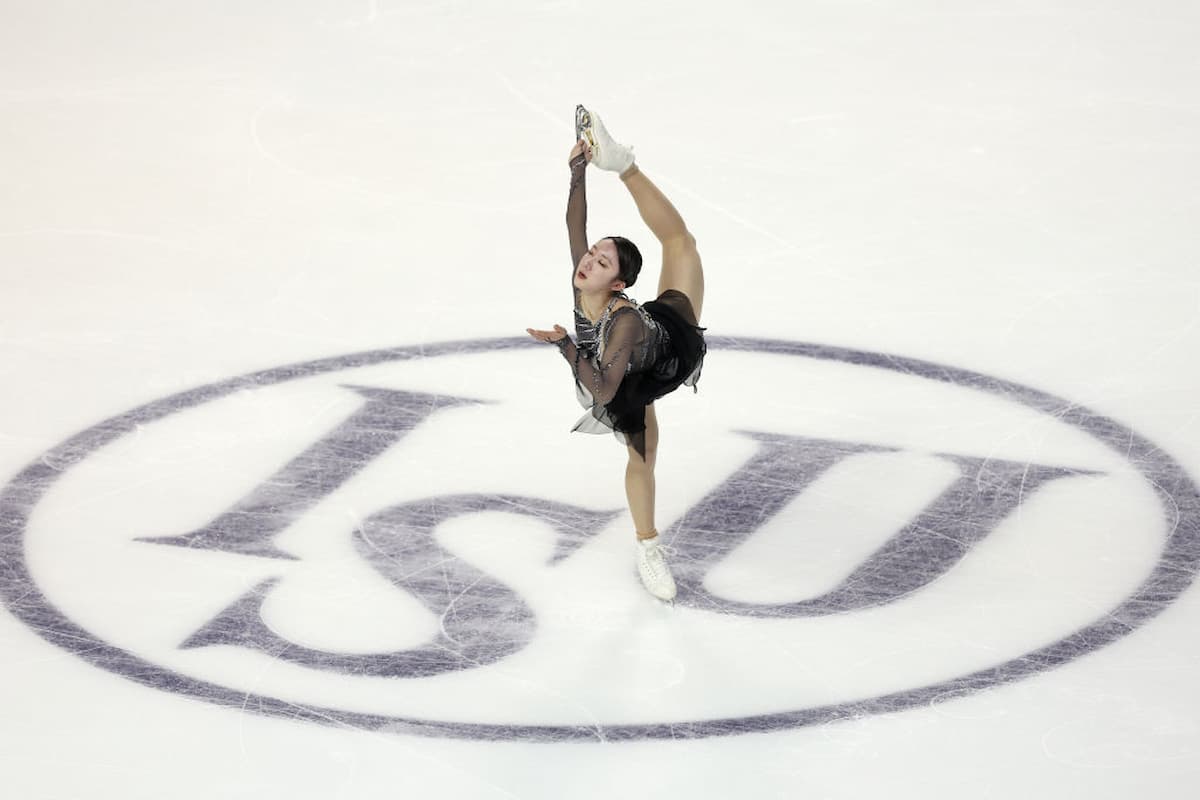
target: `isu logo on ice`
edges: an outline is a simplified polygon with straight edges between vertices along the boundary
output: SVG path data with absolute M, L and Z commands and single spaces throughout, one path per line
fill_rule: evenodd
M 1200 506 L 1195 483 L 1160 449 L 1117 422 L 1028 387 L 928 362 L 796 342 L 714 338 L 700 403 L 663 404 L 664 437 L 686 428 L 689 464 L 660 461 L 660 522 L 680 590 L 673 610 L 643 594 L 630 565 L 628 523 L 615 484 L 623 448 L 564 433 L 573 415 L 555 360 L 522 340 L 484 340 L 377 351 L 279 368 L 176 394 L 103 422 L 50 450 L 9 483 L 0 497 L 3 590 L 8 609 L 47 639 L 96 665 L 156 688 L 285 717 L 442 736 L 541 740 L 707 736 L 799 726 L 927 704 L 1023 678 L 1110 643 L 1159 612 L 1192 582 L 1197 566 Z

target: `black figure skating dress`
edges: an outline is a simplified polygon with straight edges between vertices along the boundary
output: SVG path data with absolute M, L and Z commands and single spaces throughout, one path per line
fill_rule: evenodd
M 580 308 L 580 294 L 573 284 L 576 267 L 587 250 L 585 176 L 587 161 L 582 154 L 571 162 L 571 185 L 566 216 L 572 257 L 572 287 L 574 291 L 576 342 L 565 336 L 557 344 L 575 374 L 578 399 L 588 411 L 572 430 L 593 433 L 613 432 L 645 458 L 645 406 L 683 385 L 695 387 L 706 351 L 702 328 L 698 327 L 691 299 L 677 290 L 666 290 L 657 299 L 638 306 L 623 294 L 615 296 L 599 319 L 593 324 Z M 616 308 L 619 298 L 632 304 Z

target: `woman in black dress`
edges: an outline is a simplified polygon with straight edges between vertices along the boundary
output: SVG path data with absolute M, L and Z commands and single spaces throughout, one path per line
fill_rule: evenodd
M 613 431 L 628 447 L 625 489 L 639 544 L 637 562 L 641 579 L 651 593 L 665 601 L 674 598 L 676 587 L 659 547 L 654 518 L 655 483 L 654 470 L 659 431 L 652 402 L 683 384 L 696 385 L 705 352 L 703 334 L 698 325 L 704 290 L 703 272 L 695 240 L 676 209 L 634 162 L 633 150 L 612 140 L 598 116 L 579 106 L 576 113 L 577 141 L 570 154 L 571 182 L 566 218 L 571 250 L 576 342 L 557 324 L 553 330 L 526 329 L 537 340 L 556 344 L 572 368 L 580 400 L 589 411 L 573 430 L 599 433 Z M 633 198 L 641 216 L 662 246 L 662 266 L 656 300 L 639 305 L 624 293 L 637 279 L 642 259 L 637 247 L 621 236 L 607 237 L 587 246 L 585 175 L 588 163 L 617 174 Z

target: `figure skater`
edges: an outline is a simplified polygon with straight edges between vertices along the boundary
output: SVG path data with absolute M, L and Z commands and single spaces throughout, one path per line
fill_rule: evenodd
M 704 282 L 696 241 L 673 205 L 635 164 L 632 149 L 613 140 L 598 116 L 579 105 L 576 110 L 576 143 L 569 156 L 571 178 L 566 217 L 571 252 L 576 343 L 559 324 L 552 331 L 526 329 L 537 340 L 555 344 L 572 368 L 580 401 L 588 411 L 573 430 L 595 433 L 614 432 L 629 449 L 624 485 L 638 543 L 637 562 L 640 578 L 651 594 L 663 600 L 673 600 L 677 588 L 661 551 L 655 524 L 655 462 L 659 433 L 653 402 L 684 384 L 695 387 L 706 350 L 699 318 L 703 300 Z M 619 235 L 600 239 L 589 248 L 586 230 L 585 174 L 588 163 L 618 174 L 636 204 L 641 217 L 662 246 L 662 264 L 657 299 L 640 305 L 624 294 L 635 283 L 643 261 L 636 245 Z

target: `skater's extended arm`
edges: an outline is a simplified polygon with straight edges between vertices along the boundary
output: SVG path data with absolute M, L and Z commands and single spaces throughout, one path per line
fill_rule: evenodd
M 580 261 L 588 249 L 586 228 L 587 216 L 585 175 L 588 159 L 586 147 L 583 142 L 578 142 L 571 152 L 569 162 L 571 173 L 570 188 L 566 212 L 566 220 L 572 260 L 572 279 Z
M 564 335 L 558 339 L 548 339 L 556 344 L 571 367 L 579 384 L 588 390 L 595 401 L 603 405 L 609 403 L 613 398 L 628 369 L 636 347 L 641 344 L 645 334 L 644 326 L 636 311 L 622 309 L 612 317 L 598 368 L 591 360 L 583 356 L 569 336 Z

